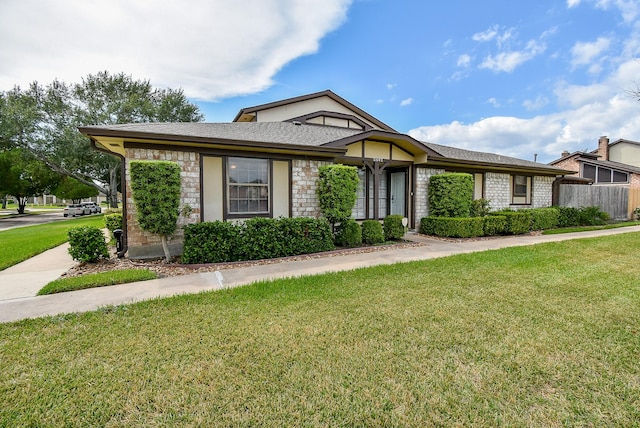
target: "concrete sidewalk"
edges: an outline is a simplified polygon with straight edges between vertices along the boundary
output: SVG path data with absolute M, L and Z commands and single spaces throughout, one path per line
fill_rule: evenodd
M 57 247 L 16 266 L 0 272 L 0 323 L 42 316 L 95 310 L 103 306 L 125 304 L 155 298 L 235 287 L 252 283 L 257 281 L 349 270 L 365 267 L 441 257 L 457 254 L 575 239 L 605 236 L 624 233 L 640 232 L 640 225 L 623 228 L 555 235 L 517 236 L 461 242 L 437 240 L 410 233 L 407 238 L 424 244 L 416 247 L 393 248 L 367 253 L 336 255 L 304 260 L 285 261 L 277 263 L 245 267 L 224 269 L 219 271 L 180 276 L 36 297 L 35 293 L 47 283 L 57 278 L 75 264 L 66 251 L 66 246 Z

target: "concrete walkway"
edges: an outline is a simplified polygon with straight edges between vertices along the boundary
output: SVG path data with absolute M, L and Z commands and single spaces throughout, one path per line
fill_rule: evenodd
M 13 267 L 0 272 L 0 323 L 36 317 L 94 310 L 104 306 L 126 304 L 149 299 L 235 287 L 252 283 L 257 281 L 333 272 L 393 263 L 428 259 L 458 254 L 582 238 L 598 237 L 631 232 L 640 232 L 640 225 L 623 228 L 555 235 L 517 236 L 462 242 L 436 240 L 413 234 L 406 235 L 408 239 L 421 242 L 421 246 L 390 249 L 366 253 L 348 254 L 246 267 L 224 269 L 220 271 L 194 274 L 43 296 L 34 295 L 47 283 L 57 278 L 75 264 L 67 253 L 67 245 L 55 248 Z

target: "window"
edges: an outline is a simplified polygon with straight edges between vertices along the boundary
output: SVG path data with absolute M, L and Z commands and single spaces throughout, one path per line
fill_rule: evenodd
M 356 202 L 352 211 L 352 216 L 356 219 L 374 219 L 374 177 L 370 170 L 358 169 L 359 182 L 357 192 Z M 379 178 L 378 207 L 378 216 L 383 219 L 388 213 L 388 197 L 389 193 L 388 188 L 388 174 L 385 170 Z M 368 215 L 367 213 L 368 206 Z
M 531 185 L 532 181 L 531 177 L 527 176 L 519 175 L 514 175 L 511 180 L 512 182 L 512 199 L 511 204 L 531 204 Z
M 243 158 L 231 157 L 228 160 L 228 172 L 227 176 L 228 196 L 228 213 L 232 215 L 257 214 L 269 214 L 269 161 L 266 159 Z
M 591 179 L 596 183 L 628 183 L 628 173 L 599 166 L 584 163 L 583 166 L 583 177 Z

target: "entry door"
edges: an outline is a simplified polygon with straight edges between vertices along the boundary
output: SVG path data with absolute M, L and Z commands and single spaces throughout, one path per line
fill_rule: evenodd
M 406 216 L 406 172 L 394 172 L 390 173 L 391 182 L 390 191 L 391 202 L 390 207 L 390 213 Z

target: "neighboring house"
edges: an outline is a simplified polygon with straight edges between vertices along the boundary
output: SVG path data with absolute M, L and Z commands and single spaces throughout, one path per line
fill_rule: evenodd
M 640 142 L 621 139 L 611 143 L 606 136 L 601 136 L 598 143 L 598 149 L 590 152 L 579 151 L 571 153 L 566 151 L 562 153 L 561 157 L 549 163 L 550 165 L 577 172 L 579 177 L 583 178 L 596 185 L 625 185 L 631 188 L 640 188 Z
M 473 175 L 475 183 L 474 197 L 489 199 L 492 209 L 551 206 L 552 200 L 552 184 L 556 178 L 572 172 L 557 167 L 493 154 L 470 151 L 419 141 L 394 129 L 329 90 L 321 92 L 242 109 L 231 123 L 150 123 L 82 127 L 81 132 L 90 137 L 96 149 L 118 155 L 123 159 L 125 230 L 129 257 L 138 258 L 162 254 L 159 238 L 148 234 L 139 228 L 130 188 L 129 161 L 138 159 L 175 161 L 182 167 L 182 186 L 181 205 L 193 208 L 188 218 L 180 217 L 179 224 L 219 220 L 241 220 L 257 216 L 272 217 L 316 217 L 320 215 L 316 189 L 319 166 L 337 163 L 357 166 L 361 183 L 352 216 L 358 220 L 381 219 L 392 213 L 407 217 L 411 228 L 417 227 L 421 218 L 428 215 L 428 189 L 430 176 L 446 172 L 466 172 Z M 177 231 L 172 252 L 181 252 L 181 231 Z

